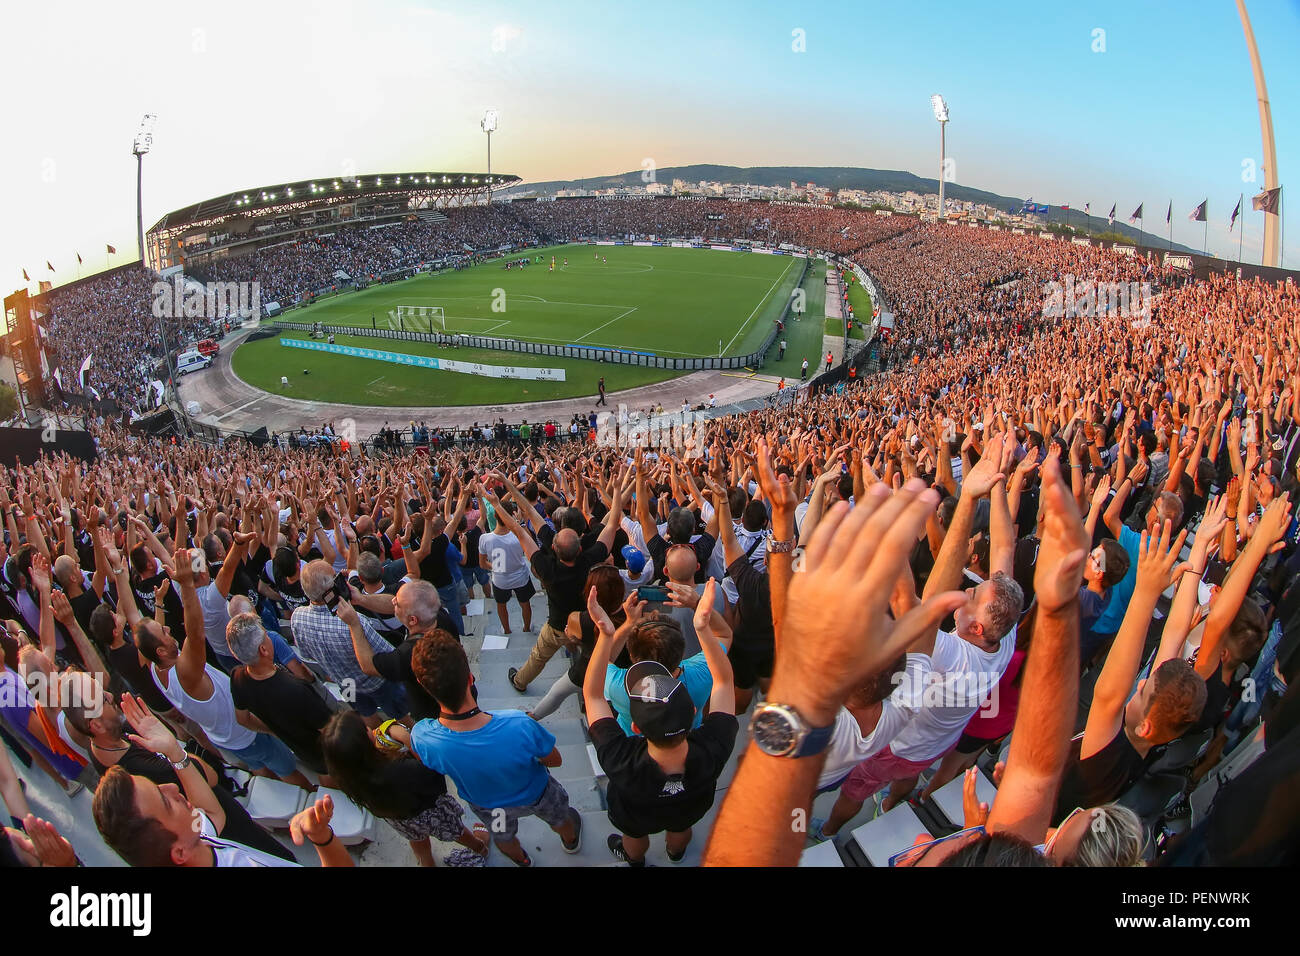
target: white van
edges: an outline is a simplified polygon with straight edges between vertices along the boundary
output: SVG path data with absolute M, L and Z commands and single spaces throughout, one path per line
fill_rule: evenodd
M 212 360 L 210 356 L 206 356 L 196 350 L 189 350 L 178 354 L 176 368 L 178 377 L 188 373 L 206 368 L 212 365 Z

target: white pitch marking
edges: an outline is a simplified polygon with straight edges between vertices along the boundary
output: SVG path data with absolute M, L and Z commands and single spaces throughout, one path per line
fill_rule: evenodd
M 618 315 L 602 325 L 575 339 L 574 342 L 580 342 L 589 336 L 598 332 L 629 314 L 638 310 L 635 306 Z

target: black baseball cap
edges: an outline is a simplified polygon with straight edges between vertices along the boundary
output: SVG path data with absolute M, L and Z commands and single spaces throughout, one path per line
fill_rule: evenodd
M 678 680 L 658 661 L 648 660 L 634 663 L 625 676 L 625 688 L 628 694 L 631 719 L 638 731 L 649 738 L 660 740 L 677 737 L 688 732 L 694 720 L 695 707 L 686 687 Z

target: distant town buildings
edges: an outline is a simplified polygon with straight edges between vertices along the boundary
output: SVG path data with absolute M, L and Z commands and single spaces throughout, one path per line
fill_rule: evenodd
M 689 182 L 676 177 L 671 182 L 639 182 L 597 189 L 582 185 L 553 192 L 555 198 L 600 196 L 620 198 L 663 196 L 700 196 L 738 201 L 759 200 L 808 203 L 822 205 L 853 205 L 917 215 L 932 220 L 938 217 L 938 193 L 921 194 L 911 190 L 900 192 L 881 190 L 844 189 L 835 190 L 810 182 L 801 184 L 792 181 L 785 185 L 762 185 L 708 181 Z M 946 218 L 953 220 L 1001 221 L 1009 225 L 1041 228 L 1044 221 L 1041 216 L 1023 215 L 989 205 L 946 197 L 945 203 Z M 507 194 L 516 198 L 548 195 L 526 186 Z

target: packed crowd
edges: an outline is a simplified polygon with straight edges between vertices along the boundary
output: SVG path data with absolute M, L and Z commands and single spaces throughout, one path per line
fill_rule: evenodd
M 907 294 L 928 280 L 880 269 L 897 298 L 901 333 L 954 337 L 923 360 L 800 402 L 793 414 L 763 411 L 705 422 L 683 447 L 640 450 L 585 442 L 534 450 L 503 442 L 369 458 L 292 448 L 160 446 L 110 426 L 95 430 L 100 456 L 90 464 L 55 457 L 4 471 L 5 740 L 16 756 L 71 789 L 93 783 L 95 826 L 129 864 L 284 864 L 290 855 L 232 796 L 231 766 L 308 789 L 331 784 L 396 829 L 421 863 L 434 863 L 431 839 L 458 846 L 442 863 L 480 866 L 493 847 L 520 866 L 532 863 L 516 832 L 521 816 L 539 816 L 571 852 L 582 843 L 582 817 L 550 770 L 561 758 L 547 724 L 565 698 L 579 694 L 608 789 L 611 855 L 643 866 L 650 837 L 664 832 L 669 858 L 681 859 L 735 749 L 746 750 L 711 833 L 706 863 L 794 863 L 809 842 L 835 838 L 857 818 L 925 797 L 965 773 L 965 827 L 898 852 L 896 865 L 1102 865 L 1295 862 L 1300 816 L 1283 796 L 1295 787 L 1300 538 L 1291 505 L 1300 484 L 1300 289 L 1221 277 L 1164 289 L 1148 322 L 1121 316 L 1043 322 L 1011 300 L 1016 337 L 969 335 L 948 320 L 960 304 Z M 523 694 L 561 650 L 571 663 L 530 710 L 479 710 L 461 609 L 481 588 L 509 633 L 513 600 L 536 646 L 508 681 Z M 1259 732 L 1266 748 L 1192 829 L 1177 826 L 1190 788 L 1231 746 Z M 0 788 L 15 824 L 5 849 L 17 861 L 67 862 L 74 847 L 32 815 L 8 770 Z M 292 822 L 294 841 L 312 840 L 326 866 L 352 862 L 331 837 L 329 801 L 319 799 Z M 1080 264 L 1032 255 L 1001 265 L 1038 278 Z M 992 806 L 975 797 L 979 758 L 999 753 Z M 313 687 L 321 676 L 355 691 L 347 705 L 333 709 Z M 826 791 L 835 802 L 805 829 L 790 824 Z M 1133 793 L 1173 778 L 1178 784 L 1151 807 Z M 1100 260 L 1099 275 L 1128 275 L 1127 264 Z M 950 297 L 981 297 L 955 276 Z M 537 589 L 545 594 L 543 623 L 531 621 Z M 988 281 L 977 251 L 966 268 Z M 745 713 L 753 739 L 736 742 Z
M 68 789 L 94 784 L 94 822 L 107 843 L 130 864 L 288 862 L 289 854 L 233 797 L 232 766 L 307 789 L 333 785 L 406 837 L 420 863 L 434 863 L 432 839 L 458 847 L 440 862 L 481 866 L 493 847 L 520 866 L 532 863 L 516 832 L 520 817 L 537 815 L 571 852 L 582 843 L 582 819 L 549 769 L 561 758 L 547 724 L 567 697 L 579 696 L 608 788 L 611 855 L 643 866 L 650 837 L 664 832 L 669 859 L 681 859 L 735 750 L 745 751 L 710 836 L 706 863 L 792 864 L 809 843 L 845 837 L 857 819 L 927 797 L 965 774 L 965 826 L 897 854 L 896 865 L 1103 865 L 1295 862 L 1300 836 L 1294 801 L 1300 622 L 1300 527 L 1291 512 L 1300 480 L 1300 291 L 1292 281 L 1176 280 L 1140 258 L 1008 234 L 920 227 L 893 237 L 881 232 L 854 253 L 895 307 L 898 355 L 888 371 L 776 410 L 701 422 L 683 446 L 641 450 L 592 440 L 524 448 L 495 429 L 474 447 L 358 450 L 156 444 L 114 425 L 94 428 L 99 457 L 89 464 L 56 457 L 3 470 L 5 655 L 0 713 L 9 751 Z M 462 609 L 477 592 L 494 601 L 507 633 L 512 600 L 536 641 L 529 660 L 506 676 L 522 694 L 562 650 L 570 664 L 529 710 L 479 710 Z M 1043 316 L 1042 285 L 1067 278 L 1155 285 L 1150 315 Z M 29 811 L 5 759 L 0 789 L 15 825 L 0 848 L 16 861 L 67 861 L 73 848 Z M 1264 751 L 1189 829 L 1188 794 L 1234 746 L 1258 735 Z M 294 841 L 312 840 L 326 866 L 352 862 L 331 837 L 329 801 L 319 799 L 292 822 Z M 980 762 L 996 762 L 991 807 L 976 798 Z M 323 678 L 356 692 L 334 708 L 314 686 Z M 836 797 L 807 827 L 791 827 L 823 792 Z
M 649 235 L 723 238 L 798 245 L 846 255 L 904 231 L 912 221 L 826 207 L 708 201 L 577 199 L 551 202 L 521 202 L 446 209 L 444 221 L 401 221 L 378 227 L 365 225 L 341 226 L 185 270 L 200 282 L 259 283 L 259 301 L 289 307 L 348 284 L 338 273 L 359 284 L 377 280 L 382 275 L 438 262 L 453 265 L 469 263 L 485 251 L 598 236 L 637 238 Z M 155 379 L 164 351 L 154 307 L 153 275 L 125 268 L 54 292 L 48 326 L 52 366 L 60 369 L 64 390 L 85 395 L 77 374 L 85 357 L 93 353 L 89 386 L 101 397 L 142 412 L 156 404 L 147 383 Z M 167 315 L 162 321 L 170 351 L 177 352 L 210 335 L 220 339 L 224 329 L 210 318 Z

